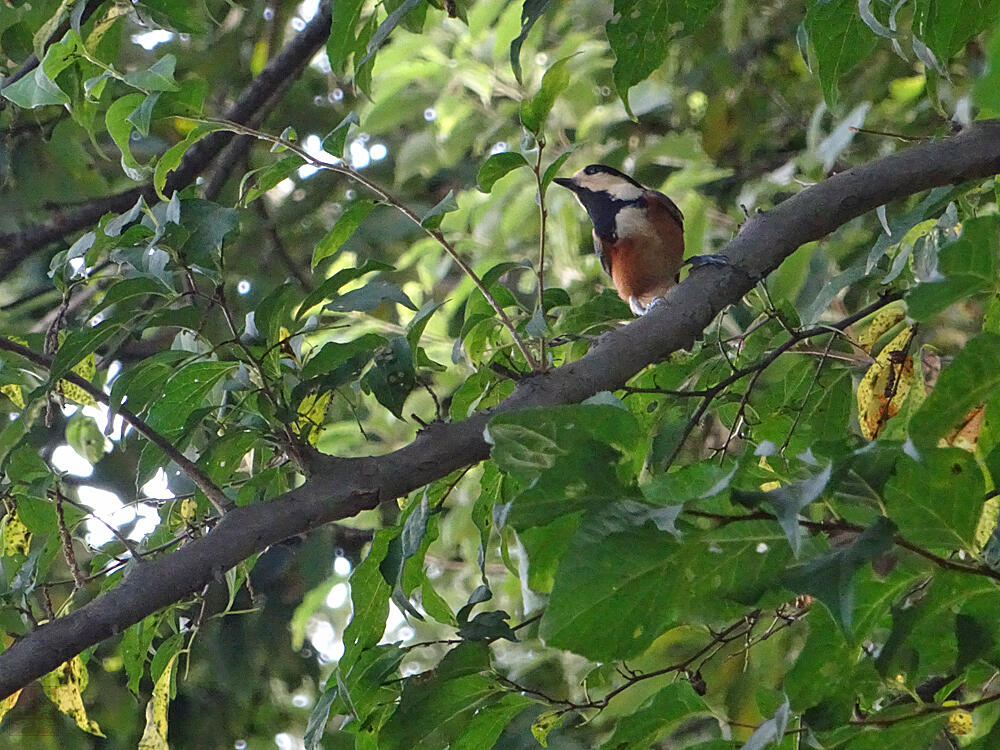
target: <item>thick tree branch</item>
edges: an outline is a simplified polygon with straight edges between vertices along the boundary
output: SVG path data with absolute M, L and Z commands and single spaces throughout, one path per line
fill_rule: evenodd
M 839 174 L 805 190 L 772 210 L 753 217 L 724 251 L 732 266 L 701 268 L 668 293 L 666 301 L 641 318 L 605 336 L 580 360 L 520 382 L 512 395 L 493 412 L 578 402 L 600 391 L 617 389 L 644 367 L 690 345 L 723 307 L 734 303 L 801 245 L 821 238 L 848 221 L 887 202 L 937 186 L 1000 174 L 1000 120 L 979 122 L 953 138 L 915 146 L 900 153 Z M 197 591 L 248 556 L 286 538 L 376 506 L 379 501 L 398 497 L 489 455 L 482 433 L 491 413 L 482 413 L 456 423 L 432 425 L 407 446 L 381 457 L 345 459 L 319 456 L 307 483 L 270 503 L 237 508 L 227 514 L 206 537 L 195 540 L 155 561 L 138 563 L 119 585 L 70 614 L 39 627 L 0 654 L 0 697 L 11 694 L 86 648 L 125 629 L 147 615 Z
M 157 199 L 151 182 L 134 188 L 89 202 L 62 214 L 57 214 L 47 221 L 20 231 L 0 235 L 0 279 L 4 278 L 28 256 L 68 234 L 94 224 L 107 212 L 123 212 L 132 206 L 141 195 L 149 201 Z M 325 42 L 329 33 L 331 14 L 329 2 L 324 2 L 313 19 L 267 66 L 250 84 L 224 116 L 228 120 L 243 124 L 254 122 L 255 113 L 264 108 L 275 93 L 287 90 L 286 82 L 295 79 Z M 186 154 L 177 170 L 172 171 L 164 189 L 167 194 L 191 184 L 234 137 L 231 132 L 217 131 L 194 145 Z

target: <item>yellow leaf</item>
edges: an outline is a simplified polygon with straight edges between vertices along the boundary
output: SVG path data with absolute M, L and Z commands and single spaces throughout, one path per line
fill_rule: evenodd
M 144 732 L 138 744 L 138 750 L 169 750 L 167 739 L 168 726 L 167 715 L 170 698 L 170 689 L 173 670 L 177 656 L 174 654 L 155 683 L 152 696 L 146 707 L 146 723 Z
M 295 423 L 296 432 L 305 437 L 310 444 L 315 446 L 322 430 L 327 408 L 331 399 L 332 393 L 328 391 L 321 394 L 310 394 L 303 399 L 298 408 L 299 419 Z
M 547 748 L 547 735 L 561 724 L 565 718 L 565 714 L 557 711 L 549 711 L 540 714 L 531 727 L 531 731 L 536 740 L 543 748 Z
M 857 399 L 861 432 L 870 441 L 876 438 L 887 420 L 896 415 L 911 389 L 914 379 L 913 358 L 904 352 L 912 335 L 912 327 L 907 326 L 882 349 L 864 376 L 857 390 Z
M 196 517 L 197 509 L 197 503 L 191 498 L 185 498 L 180 505 L 180 515 L 185 522 L 189 524 L 193 523 Z
M 86 669 L 80 657 L 76 656 L 41 678 L 41 684 L 46 695 L 59 710 L 74 719 L 78 727 L 84 731 L 97 736 L 104 737 L 97 722 L 87 718 L 81 692 L 86 688 L 88 677 Z
M 25 404 L 21 387 L 16 384 L 7 384 L 0 387 L 0 393 L 7 396 L 17 407 L 22 409 L 25 408 Z
M 972 731 L 973 725 L 973 719 L 970 712 L 963 710 L 957 710 L 948 715 L 947 729 L 953 734 L 958 735 L 968 734 Z
M 2 556 L 7 557 L 16 554 L 27 555 L 29 551 L 31 535 L 26 526 L 21 522 L 16 513 L 8 515 L 3 528 L 2 541 Z
M 59 380 L 58 389 L 66 398 L 85 406 L 94 406 L 97 402 L 90 394 L 80 387 L 66 380 Z M 93 352 L 85 357 L 76 365 L 72 368 L 72 372 L 89 382 L 96 373 L 96 359 Z
M 882 309 L 874 316 L 864 332 L 858 336 L 857 342 L 865 351 L 870 352 L 873 346 L 880 337 L 886 333 L 904 318 L 904 306 L 902 302 L 895 302 Z
M 4 717 L 14 706 L 16 703 L 22 690 L 18 690 L 1 701 L 0 702 L 0 722 Z

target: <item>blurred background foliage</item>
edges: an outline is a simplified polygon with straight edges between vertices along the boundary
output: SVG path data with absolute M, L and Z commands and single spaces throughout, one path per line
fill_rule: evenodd
M 919 474 L 899 447 L 940 369 L 974 335 L 997 328 L 997 188 L 992 182 L 938 189 L 850 222 L 830 237 L 801 249 L 707 332 L 703 343 L 637 376 L 634 389 L 706 389 L 813 323 L 837 321 L 888 292 L 908 296 L 917 332 L 898 303 L 886 319 L 849 329 L 865 346 L 834 340 L 790 353 L 705 402 L 636 391 L 571 411 L 494 420 L 494 460 L 446 478 L 410 498 L 270 549 L 203 593 L 86 652 L 86 714 L 107 738 L 92 738 L 32 685 L 5 718 L 0 748 L 134 748 L 147 725 L 143 710 L 164 670 L 170 680 L 169 737 L 174 747 L 295 748 L 318 741 L 309 717 L 333 716 L 321 747 L 588 747 L 738 748 L 759 726 L 787 747 L 996 747 L 996 703 L 977 709 L 972 733 L 934 712 L 871 733 L 849 720 L 882 710 L 913 713 L 914 701 L 972 700 L 993 691 L 995 579 L 942 573 L 920 557 L 885 560 L 894 533 L 876 519 L 884 514 L 934 554 L 991 562 L 980 497 L 992 487 L 993 391 L 969 393 L 973 367 L 944 382 L 958 416 L 987 403 L 960 456 L 942 447 L 967 484 L 949 480 L 945 457 Z M 435 237 L 341 172 L 314 168 L 287 149 L 354 169 L 420 218 L 444 202 L 441 231 L 507 310 L 536 357 L 537 337 L 556 338 L 544 352 L 553 367 L 584 355 L 594 336 L 631 317 L 600 268 L 583 213 L 567 191 L 544 190 L 544 232 L 537 179 L 605 162 L 670 195 L 684 211 L 688 255 L 720 250 L 750 213 L 766 209 L 830 174 L 1000 113 L 1000 4 L 995 0 L 615 1 L 350 2 L 334 4 L 332 36 L 282 82 L 255 129 L 287 143 L 256 140 L 175 193 L 76 227 L 9 264 L 0 285 L 2 333 L 42 353 L 70 340 L 78 355 L 64 364 L 128 403 L 197 459 L 238 504 L 268 501 L 296 484 L 295 441 L 341 456 L 380 454 L 409 443 L 425 422 L 463 418 L 506 397 L 528 365 L 474 284 Z M 222 118 L 244 90 L 322 11 L 317 2 L 36 2 L 0 4 L 0 69 L 11 77 L 36 53 L 43 65 L 3 87 L 0 133 L 0 251 L 16 255 L 26 227 L 62 221 L 93 201 L 148 181 L 203 118 Z M 116 583 L 131 545 L 145 551 L 205 533 L 212 508 L 175 465 L 109 418 L 108 409 L 65 387 L 53 409 L 45 371 L 7 352 L 3 361 L 4 557 L 1 623 L 7 639 Z M 707 498 L 701 513 L 732 514 L 758 505 L 790 518 L 825 493 L 809 518 L 857 523 L 798 538 L 774 522 L 729 525 L 651 514 Z M 488 678 L 490 729 L 423 696 L 449 696 L 457 679 Z M 910 370 L 904 392 L 884 384 L 870 365 L 901 350 Z M 480 584 L 508 619 L 468 620 Z M 372 635 L 345 634 L 353 599 L 374 604 L 359 625 Z M 69 532 L 86 585 L 74 586 L 60 531 Z M 545 315 L 536 307 L 540 232 L 545 237 Z M 386 669 L 376 687 L 349 671 L 344 660 Z M 957 288 L 928 287 L 940 274 L 977 278 Z M 625 576 L 624 601 L 592 607 Z M 847 578 L 838 594 L 815 584 L 835 570 Z M 365 577 L 347 582 L 377 532 Z M 609 497 L 616 512 L 635 521 L 629 532 L 608 518 Z M 604 707 L 590 704 L 625 683 L 629 687 Z M 634 679 L 675 663 L 685 665 L 657 679 Z M 947 511 L 917 502 L 929 487 Z M 491 667 L 476 638 L 494 641 Z M 517 451 L 542 457 L 526 470 Z

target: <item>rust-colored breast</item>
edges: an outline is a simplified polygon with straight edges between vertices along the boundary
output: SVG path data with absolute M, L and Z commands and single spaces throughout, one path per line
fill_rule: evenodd
M 616 243 L 603 243 L 608 268 L 620 297 L 626 302 L 633 298 L 645 305 L 664 293 L 675 284 L 684 257 L 683 230 L 677 218 L 679 213 L 671 203 L 672 210 L 658 201 L 650 200 L 642 222 L 632 222 L 626 227 L 631 231 L 620 232 Z

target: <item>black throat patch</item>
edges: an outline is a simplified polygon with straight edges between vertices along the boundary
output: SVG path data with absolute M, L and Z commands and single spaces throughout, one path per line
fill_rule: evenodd
M 578 198 L 588 214 L 593 224 L 595 233 L 600 239 L 606 242 L 613 243 L 617 241 L 616 224 L 616 217 L 621 210 L 627 207 L 645 207 L 645 201 L 642 197 L 632 200 L 615 199 L 605 192 L 582 191 L 577 194 Z

